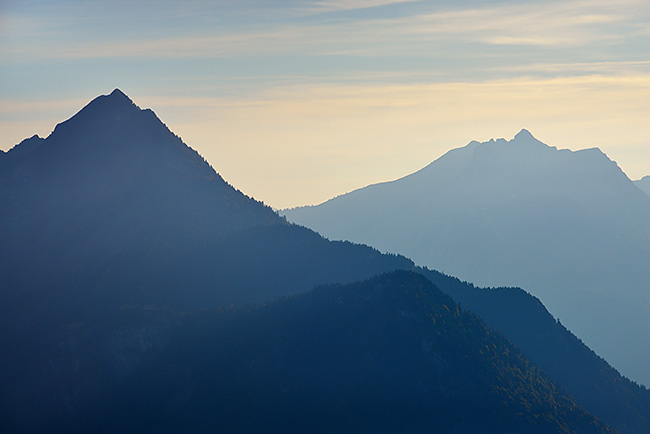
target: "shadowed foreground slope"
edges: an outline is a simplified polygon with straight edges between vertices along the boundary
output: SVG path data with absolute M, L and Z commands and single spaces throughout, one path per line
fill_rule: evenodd
M 564 395 L 508 341 L 485 326 L 475 315 L 458 310 L 458 306 L 425 278 L 410 272 L 394 272 L 353 284 L 321 287 L 307 293 L 278 300 L 265 306 L 209 311 L 182 316 L 160 311 L 122 310 L 113 323 L 70 332 L 62 341 L 60 377 L 70 397 L 66 407 L 51 410 L 50 417 L 32 423 L 35 430 L 42 426 L 55 427 L 63 432 L 112 432 L 127 431 L 208 433 L 213 432 L 339 432 L 370 433 L 387 432 L 506 433 L 614 433 Z M 82 354 L 74 345 L 83 335 L 90 346 Z M 87 385 L 87 374 L 92 376 L 94 388 Z M 105 368 L 95 373 L 95 365 Z
M 141 110 L 118 90 L 109 95 L 97 98 L 71 119 L 59 125 L 47 139 L 32 137 L 1 156 L 0 165 L 0 319 L 0 420 L 5 432 L 67 431 L 72 428 L 97 430 L 99 421 L 117 429 L 140 424 L 141 432 L 153 424 L 164 425 L 166 410 L 187 401 L 203 406 L 191 396 L 202 396 L 209 402 L 212 391 L 203 387 L 202 378 L 209 379 L 213 361 L 235 370 L 236 359 L 205 361 L 194 336 L 203 336 L 202 319 L 230 325 L 228 318 L 257 318 L 264 309 L 255 314 L 179 315 L 231 304 L 263 302 L 276 297 L 310 290 L 315 284 L 353 281 L 390 270 L 413 268 L 411 260 L 346 242 L 330 242 L 308 229 L 288 224 L 269 208 L 232 188 L 194 151 L 171 133 L 150 110 Z M 359 362 L 355 352 L 337 356 L 340 364 L 351 363 L 366 366 L 409 362 L 391 359 Z M 271 383 L 281 366 L 276 366 L 259 383 L 272 402 L 281 399 Z M 262 346 L 258 354 L 251 343 L 241 360 L 254 365 L 268 356 Z M 307 343 L 301 361 L 316 362 Z M 240 397 L 238 403 L 233 411 L 245 412 L 249 404 Z M 187 395 L 177 390 L 170 399 L 168 387 L 187 387 Z M 501 423 L 518 423 L 508 412 Z M 368 331 L 385 325 L 368 323 Z M 203 366 L 192 376 L 194 364 Z M 303 325 L 295 322 L 291 326 L 299 330 Z M 291 351 L 281 358 L 291 359 Z
M 426 277 L 466 309 L 476 314 L 490 327 L 508 338 L 551 379 L 576 399 L 579 404 L 603 421 L 625 434 L 650 434 L 650 390 L 635 383 L 624 377 L 568 330 L 550 314 L 539 300 L 520 288 L 481 288 L 435 271 L 417 267 L 415 271 Z

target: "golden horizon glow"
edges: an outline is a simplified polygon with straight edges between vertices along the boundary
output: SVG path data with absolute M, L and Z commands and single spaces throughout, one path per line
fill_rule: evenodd
M 524 127 L 548 145 L 575 150 L 598 146 L 634 180 L 650 173 L 650 57 L 650 9 L 645 0 L 580 0 L 537 2 L 434 2 L 391 0 L 291 0 L 269 3 L 256 0 L 214 2 L 130 1 L 120 0 L 85 3 L 10 0 L 0 5 L 0 123 L 1 149 L 6 150 L 32 134 L 45 136 L 96 96 L 120 88 L 140 106 L 152 108 L 168 127 L 204 156 L 225 179 L 244 192 L 279 208 L 319 203 L 331 197 L 373 183 L 398 178 L 419 169 L 451 149 L 475 140 L 512 136 Z

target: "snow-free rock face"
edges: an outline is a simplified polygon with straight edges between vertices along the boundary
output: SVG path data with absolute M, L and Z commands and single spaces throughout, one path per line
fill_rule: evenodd
M 560 150 L 538 141 L 524 129 L 511 140 L 498 139 L 482 143 L 474 141 L 462 148 L 454 149 L 419 171 L 398 180 L 369 186 L 338 197 L 317 206 L 284 211 L 289 220 L 309 227 L 332 239 L 343 239 L 369 244 L 381 250 L 403 254 L 419 263 L 483 286 L 521 286 L 540 298 L 547 307 L 590 346 L 625 374 L 645 384 L 650 384 L 650 260 L 650 198 L 637 188 L 612 160 L 596 148 L 578 151 Z

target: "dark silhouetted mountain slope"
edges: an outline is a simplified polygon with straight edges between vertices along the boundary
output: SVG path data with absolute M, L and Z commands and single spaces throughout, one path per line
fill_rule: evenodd
M 11 284 L 28 287 L 41 284 L 43 278 L 66 278 L 74 263 L 85 269 L 89 262 L 100 262 L 119 255 L 134 245 L 145 245 L 150 248 L 181 247 L 206 238 L 223 236 L 249 227 L 277 223 L 281 220 L 267 207 L 246 197 L 224 182 L 201 157 L 170 132 L 150 110 L 141 110 L 120 91 L 116 89 L 111 95 L 98 97 L 68 121 L 59 124 L 46 140 L 34 136 L 9 151 L 0 168 L 0 200 L 7 211 L 2 215 L 3 239 L 7 240 L 3 248 L 3 276 L 26 267 L 42 270 L 47 274 L 19 275 Z
M 307 291 L 319 284 L 354 281 L 390 270 L 411 268 L 414 264 L 406 258 L 382 254 L 371 248 L 344 242 L 329 242 L 309 229 L 289 224 L 269 207 L 246 196 L 226 183 L 200 156 L 166 128 L 151 110 L 141 110 L 118 89 L 109 95 L 98 97 L 69 120 L 58 125 L 48 138 L 30 137 L 3 155 L 0 164 L 0 322 L 0 414 L 14 413 L 28 420 L 39 412 L 36 398 L 58 360 L 62 336 L 82 324 L 109 323 L 121 309 L 142 307 L 191 311 L 222 305 L 262 302 L 278 296 Z M 46 396 L 54 402 L 62 404 L 71 396 L 58 394 Z M 92 345 L 80 331 L 75 345 Z M 103 369 L 99 366 L 85 379 L 93 385 L 92 376 Z
M 418 263 L 484 286 L 521 286 L 536 296 L 575 333 L 626 375 L 650 385 L 650 265 L 650 201 L 605 154 L 595 148 L 575 152 L 548 147 L 523 129 L 512 141 L 502 139 L 481 143 L 475 142 L 451 151 L 418 172 L 392 182 L 372 185 L 332 199 L 320 205 L 284 211 L 289 220 L 309 227 L 331 239 L 345 239 L 374 246 L 381 250 L 404 254 Z
M 214 414 L 230 415 L 227 424 L 235 429 L 260 428 L 262 417 L 251 418 L 251 404 L 263 414 L 301 405 L 327 427 L 351 421 L 368 424 L 348 410 L 368 415 L 390 402 L 397 404 L 399 417 L 380 416 L 376 426 L 394 426 L 410 412 L 392 398 L 381 398 L 364 409 L 358 396 L 368 396 L 367 383 L 337 384 L 333 392 L 341 401 L 334 409 L 335 421 L 321 411 L 317 395 L 305 401 L 302 386 L 320 390 L 348 368 L 345 378 L 352 378 L 365 367 L 379 394 L 396 389 L 407 400 L 415 399 L 408 391 L 417 381 L 405 375 L 403 387 L 388 377 L 384 388 L 379 374 L 393 365 L 418 373 L 428 369 L 424 350 L 393 357 L 395 346 L 381 347 L 378 331 L 391 343 L 413 342 L 408 327 L 390 333 L 394 323 L 363 309 L 385 309 L 406 302 L 391 296 L 381 302 L 359 284 L 360 296 L 353 301 L 355 308 L 346 313 L 303 305 L 315 295 L 283 301 L 265 308 L 239 308 L 230 313 L 216 314 L 213 306 L 261 302 L 310 290 L 316 284 L 354 281 L 391 270 L 414 268 L 411 260 L 347 242 L 330 242 L 308 229 L 287 223 L 268 207 L 249 198 L 226 183 L 197 153 L 172 134 L 151 110 L 141 110 L 119 90 L 98 98 L 44 139 L 34 136 L 0 156 L 0 356 L 0 432 L 48 432 L 137 430 L 178 432 L 187 423 L 197 432 L 213 432 Z M 449 427 L 480 426 L 477 410 L 495 409 L 486 418 L 485 432 L 497 432 L 506 425 L 518 432 L 598 432 L 600 425 L 555 390 L 524 358 L 516 356 L 526 375 L 510 371 L 510 363 L 495 352 L 490 362 L 501 367 L 495 371 L 482 364 L 486 377 L 423 379 L 426 387 L 450 388 L 424 398 L 432 402 L 467 391 L 470 383 L 478 384 L 487 401 L 475 400 L 458 406 L 453 414 L 435 409 Z M 345 333 L 312 334 L 326 323 L 334 324 L 348 324 Z M 403 278 L 407 288 L 421 279 L 400 274 L 387 278 L 391 287 Z M 539 424 L 517 413 L 522 405 L 541 417 Z M 479 340 L 489 329 L 471 318 Z M 333 341 L 349 342 L 345 351 L 331 351 Z M 306 421 L 291 422 L 288 431 L 304 429 Z M 203 345 L 216 339 L 224 354 Z M 195 407 L 199 418 L 188 420 L 187 406 Z M 292 394 L 287 404 L 282 401 L 287 383 Z M 283 414 L 271 415 L 278 424 L 289 421 Z M 444 355 L 452 360 L 460 356 L 449 349 Z M 324 337 L 310 345 L 304 342 L 314 336 Z M 282 344 L 272 346 L 274 336 L 281 336 Z M 338 363 L 325 367 L 328 355 Z M 290 383 L 275 382 L 276 374 Z M 442 301 L 451 313 L 454 306 Z M 325 353 L 321 363 L 315 355 Z
M 410 272 L 394 272 L 353 284 L 321 287 L 311 292 L 282 299 L 261 307 L 214 310 L 181 316 L 163 311 L 132 309 L 121 310 L 112 324 L 87 324 L 70 331 L 63 337 L 58 365 L 49 379 L 51 383 L 61 382 L 68 399 L 62 408 L 44 408 L 41 420 L 30 420 L 33 431 L 43 427 L 49 432 L 203 432 L 418 433 L 422 432 L 539 433 L 614 433 L 562 393 L 509 342 L 483 324 L 476 316 L 463 311 L 424 277 Z M 79 352 L 79 341 L 87 341 L 91 351 Z M 93 377 L 92 388 L 84 381 Z
M 307 230 L 288 224 L 268 207 L 246 196 L 226 183 L 201 157 L 167 129 L 151 110 L 142 110 L 120 91 L 116 89 L 112 94 L 95 99 L 69 120 L 58 125 L 46 140 L 33 136 L 10 150 L 0 163 L 0 229 L 3 242 L 0 251 L 0 275 L 4 308 L 9 300 L 30 305 L 43 302 L 67 304 L 65 293 L 81 292 L 73 297 L 90 303 L 93 297 L 102 303 L 151 304 L 178 309 L 197 309 L 222 304 L 262 301 L 276 296 L 310 289 L 314 284 L 355 280 L 390 269 L 411 267 L 411 262 L 403 258 L 389 257 L 365 247 L 329 243 Z M 314 254 L 319 261 L 307 261 Z
M 604 360 L 590 349 L 550 314 L 539 300 L 520 288 L 481 288 L 435 271 L 417 267 L 415 271 L 426 277 L 466 309 L 476 314 L 489 326 L 509 339 L 552 380 L 573 396 L 580 405 L 614 428 L 625 434 L 642 434 L 650 432 L 650 390 L 640 386 L 623 377 Z

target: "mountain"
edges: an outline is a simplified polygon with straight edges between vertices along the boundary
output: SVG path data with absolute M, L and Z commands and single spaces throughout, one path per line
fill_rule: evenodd
M 578 404 L 621 433 L 632 434 L 650 433 L 650 390 L 634 383 L 620 374 L 554 318 L 537 298 L 519 288 L 480 288 L 433 270 L 417 267 L 415 271 L 424 276 L 466 309 L 477 315 L 491 328 L 509 339 L 552 380 L 574 398 Z
M 0 432 L 70 432 L 74 426 L 83 431 L 114 431 L 119 427 L 146 431 L 156 424 L 179 426 L 160 416 L 187 401 L 202 406 L 194 397 L 226 399 L 201 385 L 201 378 L 217 378 L 211 367 L 217 362 L 228 368 L 219 382 L 226 382 L 240 360 L 257 364 L 268 356 L 262 345 L 257 353 L 254 345 L 279 334 L 256 335 L 245 346 L 248 359 L 233 356 L 229 361 L 202 358 L 203 338 L 210 339 L 210 332 L 223 337 L 226 329 L 206 326 L 204 320 L 222 325 L 225 317 L 252 318 L 249 314 L 219 313 L 232 304 L 267 302 L 276 297 L 308 291 L 316 284 L 354 281 L 394 269 L 414 269 L 411 260 L 347 242 L 329 242 L 309 229 L 288 223 L 269 208 L 231 187 L 195 152 L 169 131 L 151 110 L 142 110 L 119 90 L 98 98 L 44 139 L 34 135 L 0 157 L 0 308 Z M 251 330 L 255 323 L 244 318 L 230 339 L 251 332 L 264 332 L 294 310 L 285 308 L 260 330 Z M 336 354 L 339 362 L 359 363 L 356 354 Z M 278 393 L 271 383 L 261 382 L 268 394 Z M 378 355 L 377 363 L 389 363 L 385 352 Z M 380 320 L 371 327 L 381 330 L 387 326 Z M 236 313 L 266 308 L 237 308 Z M 293 322 L 290 327 L 299 331 L 303 323 Z M 268 382 L 278 365 L 269 367 Z M 594 394 L 596 402 L 604 402 L 600 393 Z M 192 424 L 176 412 L 173 417 Z M 633 415 L 640 404 L 632 401 Z M 289 338 L 287 348 L 297 349 Z M 631 418 L 623 428 L 638 421 Z M 291 358 L 290 350 L 280 360 Z M 352 388 L 341 393 L 359 393 Z
M 0 318 L 0 421 L 9 413 L 26 422 L 40 413 L 39 397 L 61 404 L 72 398 L 64 390 L 65 382 L 44 396 L 42 389 L 55 376 L 64 338 L 69 332 L 82 349 L 92 345 L 82 331 L 91 324 L 113 324 L 115 316 L 125 308 L 169 309 L 180 313 L 236 304 L 265 302 L 279 296 L 308 291 L 318 284 L 356 281 L 389 270 L 413 268 L 410 260 L 346 242 L 329 242 L 311 230 L 288 223 L 270 208 L 229 186 L 198 153 L 184 144 L 149 110 L 142 110 L 118 89 L 108 95 L 97 97 L 72 118 L 58 125 L 47 138 L 30 137 L 7 152 L 0 160 Z M 85 379 L 91 384 L 101 365 Z
M 645 384 L 650 384 L 650 286 L 650 201 L 605 154 L 596 148 L 574 152 L 550 147 L 537 140 L 525 129 L 509 141 L 500 139 L 482 143 L 474 141 L 463 147 L 451 151 L 419 171 L 398 180 L 369 186 L 335 198 L 320 205 L 283 211 L 289 220 L 309 227 L 331 239 L 343 239 L 371 245 L 381 250 L 404 254 L 420 264 L 483 286 L 513 286 L 525 288 L 537 297 L 574 332 L 625 375 Z
M 278 299 L 264 306 L 209 310 L 181 316 L 164 310 L 128 309 L 120 311 L 112 324 L 83 323 L 62 336 L 57 363 L 38 400 L 51 391 L 48 386 L 63 382 L 67 400 L 61 408 L 41 407 L 40 418 L 31 418 L 28 432 L 231 432 L 315 432 L 383 432 L 580 433 L 615 433 L 577 405 L 552 383 L 508 341 L 484 325 L 477 317 L 462 310 L 423 276 L 402 270 L 348 285 L 323 286 L 307 293 Z M 81 341 L 88 343 L 80 352 Z
M 73 299 L 100 306 L 151 305 L 186 310 L 222 305 L 265 301 L 276 296 L 307 290 L 317 284 L 358 280 L 380 272 L 412 266 L 412 262 L 395 256 L 382 255 L 370 248 L 343 243 L 330 243 L 311 231 L 289 224 L 269 207 L 246 196 L 225 182 L 203 158 L 167 129 L 151 110 L 142 110 L 120 91 L 116 90 L 109 95 L 98 97 L 70 119 L 58 125 L 46 140 L 35 136 L 12 148 L 0 162 L 0 207 L 5 211 L 0 216 L 0 278 L 2 310 L 5 315 L 18 303 L 27 306 L 41 305 L 44 311 L 73 308 L 68 300 Z
M 635 185 L 641 189 L 643 191 L 650 196 L 650 175 L 646 176 L 645 176 L 639 180 L 634 181 Z

